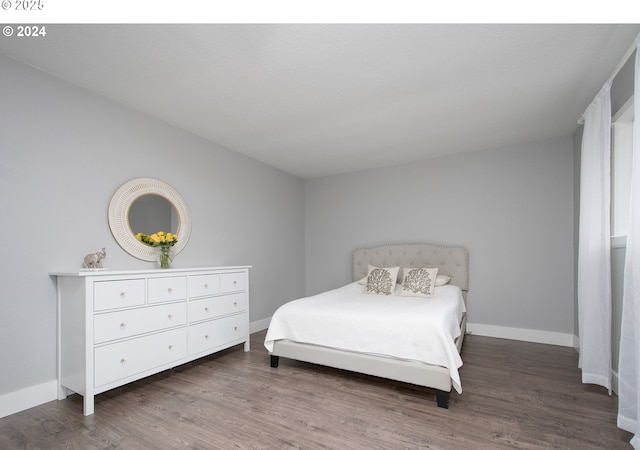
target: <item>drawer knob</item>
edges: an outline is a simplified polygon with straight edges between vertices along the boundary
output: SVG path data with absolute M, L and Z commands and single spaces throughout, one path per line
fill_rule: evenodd
M 172 314 L 168 314 L 168 319 L 171 320 L 172 318 Z
M 168 288 L 167 290 L 170 295 L 173 291 L 173 289 L 172 288 Z
M 235 280 L 233 280 L 233 284 L 236 285 L 237 283 L 237 281 Z
M 122 292 L 119 293 L 121 294 L 119 294 L 121 298 L 123 298 L 127 295 L 126 294 L 123 290 Z
M 210 310 L 208 309 L 210 308 L 206 307 L 204 308 L 205 312 L 208 312 Z
M 233 304 L 235 305 L 233 306 L 237 306 L 237 302 L 235 300 Z
M 122 365 L 126 364 L 126 359 L 122 358 L 121 358 L 120 362 Z
M 208 289 L 208 284 L 204 284 L 204 289 Z
M 172 348 L 172 345 L 169 345 L 168 348 L 170 350 L 172 350 L 173 346 Z
M 205 335 L 204 338 L 207 339 L 210 337 L 207 335 Z
M 238 330 L 237 326 L 234 326 L 234 331 L 237 331 Z
M 125 323 L 121 323 L 120 326 L 121 329 L 123 329 L 127 326 L 126 325 Z

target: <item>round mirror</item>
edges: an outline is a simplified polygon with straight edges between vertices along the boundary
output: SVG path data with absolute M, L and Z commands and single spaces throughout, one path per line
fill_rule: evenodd
M 134 257 L 147 261 L 154 261 L 156 257 L 154 248 L 144 244 L 136 239 L 135 235 L 139 232 L 150 234 L 160 231 L 171 232 L 178 235 L 178 240 L 173 249 L 176 254 L 182 250 L 188 241 L 191 230 L 191 220 L 188 208 L 183 199 L 177 191 L 167 184 L 159 180 L 150 178 L 138 178 L 123 184 L 114 194 L 110 202 L 108 216 L 110 228 L 115 239 L 123 249 Z

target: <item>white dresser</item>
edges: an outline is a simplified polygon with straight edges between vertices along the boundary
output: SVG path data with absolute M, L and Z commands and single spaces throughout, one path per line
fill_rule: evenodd
M 57 272 L 50 274 L 57 277 L 58 323 L 58 398 L 63 399 L 72 391 L 84 397 L 84 414 L 89 415 L 94 413 L 94 395 L 244 342 L 244 351 L 250 351 L 248 272 L 251 266 L 226 267 L 124 271 L 83 271 L 71 273 Z

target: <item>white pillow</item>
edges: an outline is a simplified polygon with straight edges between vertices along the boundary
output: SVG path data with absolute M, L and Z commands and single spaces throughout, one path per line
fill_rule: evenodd
M 444 275 L 438 274 L 436 278 L 435 285 L 436 287 L 445 285 L 449 283 L 451 279 L 451 277 Z
M 399 294 L 400 296 L 423 297 L 432 297 L 435 290 L 435 283 L 437 276 L 438 268 L 403 268 L 402 284 Z
M 366 284 L 364 289 L 364 293 L 389 295 L 394 293 L 395 286 L 399 269 L 399 267 L 380 268 L 369 265 L 368 268 L 368 272 Z

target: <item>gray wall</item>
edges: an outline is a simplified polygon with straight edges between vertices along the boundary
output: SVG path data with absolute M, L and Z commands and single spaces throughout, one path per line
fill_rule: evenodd
M 53 380 L 56 376 L 56 321 L 55 282 L 47 273 L 55 270 L 80 267 L 84 255 L 106 246 L 108 254 L 103 265 L 116 269 L 152 267 L 152 263 L 138 260 L 121 251 L 108 229 L 107 208 L 112 194 L 123 182 L 138 177 L 154 177 L 169 183 L 181 193 L 191 210 L 193 222 L 191 239 L 185 250 L 175 258 L 176 267 L 251 264 L 251 321 L 269 317 L 281 302 L 304 295 L 304 181 L 206 141 L 142 114 L 111 102 L 17 62 L 0 56 L 0 235 L 2 239 L 1 267 L 0 362 L 0 395 Z
M 309 180 L 306 184 L 306 292 L 312 294 L 350 281 L 350 251 L 357 247 L 389 242 L 427 241 L 467 246 L 470 253 L 469 321 L 475 323 L 574 334 L 574 262 L 573 241 L 574 225 L 573 144 L 571 135 L 541 142 L 423 161 L 416 163 Z

